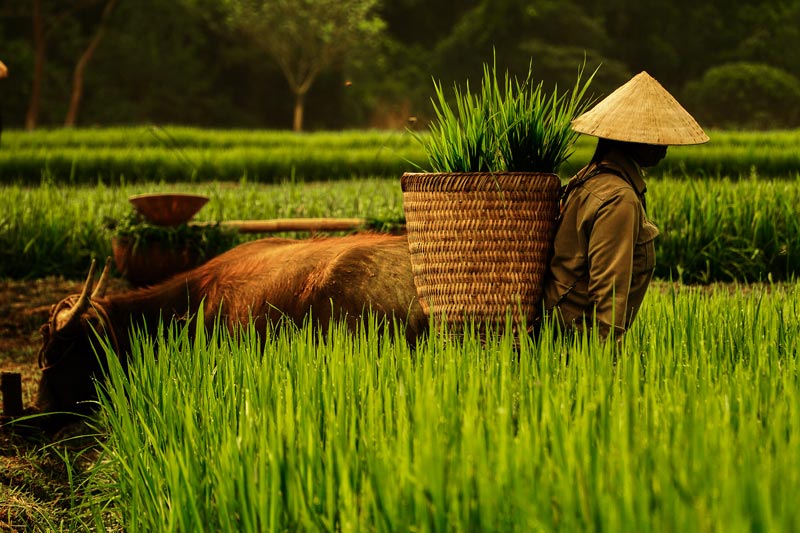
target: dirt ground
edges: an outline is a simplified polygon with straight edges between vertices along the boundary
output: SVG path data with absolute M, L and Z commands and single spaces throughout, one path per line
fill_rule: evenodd
M 29 430 L 11 430 L 7 427 L 0 427 L 0 531 L 45 531 L 57 528 L 61 520 L 74 513 L 70 487 L 70 469 L 73 478 L 80 473 L 81 465 L 75 464 L 68 468 L 64 455 L 89 457 L 86 451 L 86 441 L 71 440 L 74 435 L 66 433 L 51 435 Z M 22 375 L 23 403 L 26 412 L 31 411 L 35 403 L 36 389 L 40 373 L 37 362 L 37 354 L 41 339 L 38 328 L 48 320 L 50 307 L 66 296 L 80 292 L 83 281 L 50 277 L 31 281 L 0 280 L 0 372 L 17 372 Z M 125 281 L 114 279 L 110 287 L 111 291 L 126 287 Z

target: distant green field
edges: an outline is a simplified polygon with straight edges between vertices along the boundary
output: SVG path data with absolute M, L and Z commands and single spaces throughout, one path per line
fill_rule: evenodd
M 395 220 L 403 218 L 402 195 L 398 179 L 369 178 L 312 183 L 290 182 L 268 185 L 244 181 L 236 183 L 149 183 L 91 187 L 83 186 L 47 185 L 33 187 L 0 186 L 0 277 L 33 278 L 55 273 L 74 278 L 83 277 L 92 257 L 103 258 L 111 253 L 110 234 L 104 227 L 108 220 L 117 220 L 131 212 L 127 197 L 133 194 L 176 190 L 204 193 L 212 198 L 196 217 L 200 220 L 263 219 L 290 217 L 358 217 L 383 220 Z M 655 178 L 648 181 L 648 210 L 662 233 L 656 240 L 657 276 L 688 282 L 783 280 L 800 274 L 800 218 L 796 215 L 800 201 L 800 179 L 754 179 L 736 180 Z
M 22 131 L 4 132 L 0 152 L 0 183 L 37 184 L 43 180 L 70 184 L 125 183 L 156 181 L 237 181 L 245 177 L 252 181 L 272 183 L 288 179 L 325 180 L 372 176 L 399 177 L 403 172 L 427 168 L 427 158 L 420 145 L 408 131 L 362 131 L 295 133 L 283 131 L 211 130 L 180 127 L 137 127 L 130 128 Z M 652 175 L 727 177 L 735 179 L 753 174 L 775 178 L 796 177 L 800 171 L 800 131 L 748 132 L 710 131 L 712 141 L 704 145 L 671 148 L 665 161 L 652 171 Z M 560 171 L 563 176 L 571 175 L 590 158 L 595 140 L 585 136 L 579 139 L 573 156 Z
M 283 131 L 214 130 L 180 127 L 133 127 L 126 128 L 20 131 L 4 132 L 0 153 L 0 208 L 0 276 L 29 277 L 58 273 L 78 278 L 91 258 L 110 254 L 109 234 L 103 229 L 106 219 L 118 219 L 130 210 L 125 198 L 131 194 L 169 190 L 197 191 L 213 198 L 199 215 L 200 220 L 354 216 L 386 220 L 403 217 L 399 178 L 404 172 L 427 166 L 425 153 L 409 131 L 362 131 L 295 133 Z M 649 210 L 659 227 L 657 276 L 692 281 L 786 279 L 800 271 L 800 232 L 796 208 L 800 201 L 800 130 L 765 132 L 711 131 L 711 142 L 701 146 L 671 147 L 664 163 L 649 173 Z M 560 171 L 567 178 L 590 158 L 595 140 L 585 136 L 578 139 L 574 155 Z
M 0 181 L 7 183 L 37 183 L 42 179 L 71 183 L 116 183 L 160 180 L 177 181 L 239 180 L 245 177 L 251 181 L 273 182 L 291 178 L 311 180 L 322 180 L 369 176 L 397 176 L 423 162 L 425 157 L 421 146 L 406 132 L 353 131 L 299 134 L 283 131 L 205 130 L 179 127 L 173 128 L 140 127 L 91 130 L 61 130 L 5 133 L 0 151 Z

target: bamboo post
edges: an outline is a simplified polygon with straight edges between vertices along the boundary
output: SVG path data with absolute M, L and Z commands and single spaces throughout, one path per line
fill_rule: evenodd
M 349 231 L 364 228 L 368 222 L 364 219 L 360 218 L 287 218 L 283 219 L 251 220 L 229 220 L 220 222 L 220 226 L 235 228 L 241 233 L 259 233 L 305 231 L 311 232 L 322 231 Z M 192 225 L 200 226 L 215 224 L 210 222 L 193 222 Z

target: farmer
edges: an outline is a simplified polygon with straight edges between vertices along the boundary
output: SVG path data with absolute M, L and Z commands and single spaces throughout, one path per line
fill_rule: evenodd
M 620 87 L 590 110 L 574 120 L 572 126 L 575 131 L 599 138 L 593 159 L 572 178 L 562 192 L 560 220 L 555 237 L 554 252 L 544 287 L 544 306 L 562 328 L 579 331 L 596 323 L 600 337 L 605 339 L 612 331 L 617 339 L 630 327 L 641 305 L 655 267 L 654 240 L 660 231 L 646 216 L 644 168 L 652 167 L 665 157 L 668 145 L 689 145 L 707 142 L 709 138 L 688 112 L 652 77 L 642 72 Z

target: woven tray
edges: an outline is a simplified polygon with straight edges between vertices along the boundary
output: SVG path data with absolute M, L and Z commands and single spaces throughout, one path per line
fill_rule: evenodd
M 530 173 L 405 173 L 401 179 L 404 206 L 413 273 L 422 309 L 437 319 L 443 316 L 450 325 L 457 326 L 470 317 L 480 323 L 502 324 L 509 310 L 515 323 L 525 320 L 530 321 L 539 315 L 543 281 L 550 260 L 558 206 L 559 178 L 554 174 Z

